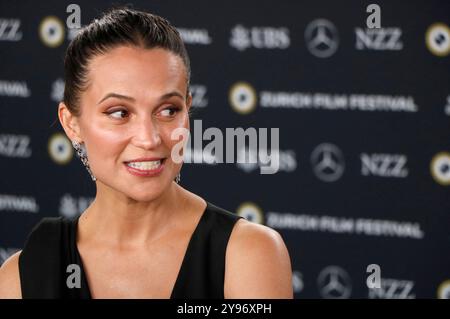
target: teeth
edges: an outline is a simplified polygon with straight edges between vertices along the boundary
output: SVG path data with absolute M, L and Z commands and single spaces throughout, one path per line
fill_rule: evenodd
M 142 170 L 152 170 L 156 169 L 161 165 L 161 161 L 159 160 L 157 161 L 151 161 L 139 162 L 135 162 L 127 163 L 128 166 L 134 168 Z

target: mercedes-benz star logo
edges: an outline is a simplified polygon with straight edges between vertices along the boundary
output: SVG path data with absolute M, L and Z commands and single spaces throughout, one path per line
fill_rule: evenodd
M 337 266 L 329 266 L 322 270 L 318 278 L 318 288 L 321 296 L 326 299 L 346 299 L 350 297 L 352 289 L 351 281 L 349 276 L 345 270 Z
M 311 155 L 311 162 L 315 175 L 321 180 L 327 182 L 333 182 L 339 179 L 342 175 L 344 171 L 345 166 L 344 157 L 342 153 L 336 145 L 325 143 L 317 146 L 314 150 Z
M 315 56 L 321 58 L 325 58 L 329 57 L 335 53 L 338 47 L 339 43 L 339 39 L 338 32 L 336 28 L 330 21 L 323 19 L 318 19 L 311 22 L 307 27 L 305 31 L 305 39 L 308 50 Z

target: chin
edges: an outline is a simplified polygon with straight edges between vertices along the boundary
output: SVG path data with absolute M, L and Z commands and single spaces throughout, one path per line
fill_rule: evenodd
M 151 191 L 149 193 L 148 189 L 146 192 L 138 193 L 139 194 L 133 193 L 125 193 L 127 197 L 128 197 L 137 202 L 149 202 L 154 200 L 158 198 L 158 197 L 162 194 L 158 192 L 158 193 Z
M 144 187 L 145 186 L 137 187 L 130 187 L 125 190 L 124 193 L 129 197 L 136 201 L 145 202 L 147 202 L 152 201 L 158 198 L 164 193 L 165 189 L 165 187 L 164 189 L 160 183 L 159 185 L 155 185 L 155 187 L 148 187 L 150 186 Z

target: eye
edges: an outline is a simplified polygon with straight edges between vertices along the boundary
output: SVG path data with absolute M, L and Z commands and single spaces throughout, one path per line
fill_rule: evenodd
M 159 114 L 163 116 L 164 117 L 174 117 L 180 110 L 180 108 L 174 106 L 170 106 L 162 110 Z
M 107 115 L 115 119 L 121 119 L 125 118 L 128 114 L 128 112 L 127 111 L 122 109 L 123 110 L 117 110 L 109 112 L 106 112 Z M 120 115 L 117 115 L 118 114 Z

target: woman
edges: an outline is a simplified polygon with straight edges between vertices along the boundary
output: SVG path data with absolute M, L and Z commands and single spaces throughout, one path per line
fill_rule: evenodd
M 171 133 L 178 128 L 189 129 L 189 111 L 192 101 L 189 86 L 190 69 L 188 56 L 178 32 L 163 18 L 147 13 L 130 9 L 114 9 L 82 30 L 68 47 L 65 59 L 65 82 L 64 101 L 60 103 L 58 110 L 59 120 L 96 184 L 96 198 L 78 219 L 70 220 L 60 218 L 44 219 L 31 233 L 24 249 L 8 259 L 0 270 L 0 298 L 292 298 L 291 268 L 289 255 L 281 236 L 270 228 L 250 222 L 215 206 L 177 184 L 181 165 L 171 158 L 171 149 L 180 141 L 171 139 Z

